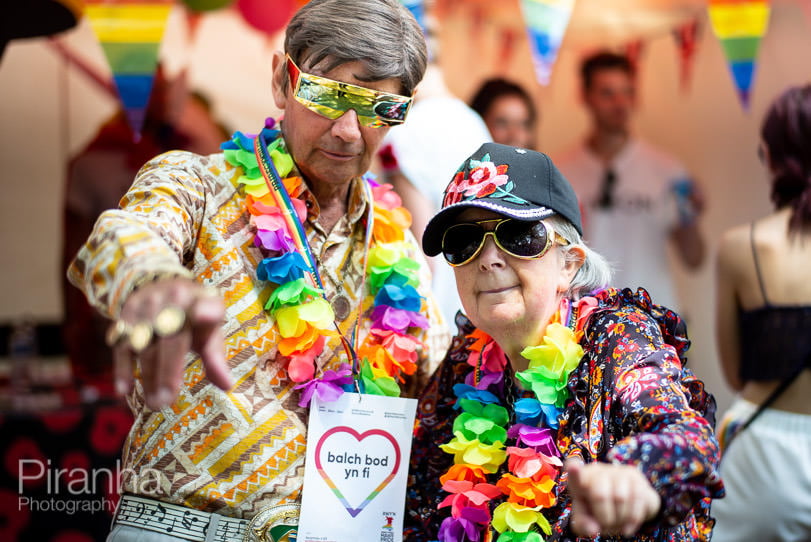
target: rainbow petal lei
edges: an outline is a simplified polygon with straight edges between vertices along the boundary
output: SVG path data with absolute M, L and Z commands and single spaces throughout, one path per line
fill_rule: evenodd
M 566 299 L 547 328 L 541 344 L 525 348 L 520 354 L 530 361 L 527 369 L 515 375 L 521 387 L 534 395 L 518 399 L 513 406 L 516 422 L 508 427 L 510 415 L 497 396 L 487 389 L 502 380 L 507 361 L 503 352 L 491 337 L 477 329 L 467 338 L 472 340 L 468 362 L 473 368 L 463 383 L 455 385 L 456 408 L 461 410 L 453 425 L 454 438 L 439 448 L 454 456 L 454 465 L 440 478 L 441 488 L 449 494 L 438 507 L 451 506 L 451 515 L 441 522 L 438 539 L 443 542 L 492 541 L 491 527 L 500 533 L 497 542 L 541 542 L 552 530 L 541 510 L 554 506 L 556 480 L 562 464 L 556 444 L 557 422 L 568 395 L 567 381 L 584 354 L 579 342 L 586 319 L 596 305 L 593 298 L 585 298 L 573 305 Z M 504 501 L 491 510 L 491 501 L 505 497 Z M 509 472 L 497 474 L 506 460 Z
M 335 370 L 327 370 L 320 378 L 316 378 L 316 359 L 324 350 L 327 339 L 338 334 L 332 307 L 325 298 L 323 289 L 310 278 L 309 267 L 303 255 L 297 251 L 293 236 L 266 183 L 254 152 L 254 137 L 261 137 L 286 190 L 301 224 L 307 219 L 307 207 L 301 198 L 307 189 L 301 177 L 295 174 L 294 164 L 273 119 L 267 119 L 264 129 L 257 136 L 235 132 L 233 138 L 221 145 L 226 161 L 242 170 L 238 182 L 245 191 L 252 224 L 256 227 L 254 242 L 263 252 L 264 258 L 257 264 L 256 277 L 275 286 L 264 307 L 274 320 L 281 338 L 277 349 L 287 360 L 287 375 L 303 390 L 299 406 L 307 406 L 314 394 L 326 401 L 335 400 L 357 380 L 358 387 L 365 393 L 399 396 L 403 373 L 409 375 L 415 373 L 420 341 L 411 333 L 429 324 L 420 311 L 424 300 L 417 291 L 419 264 L 410 257 L 404 233 L 410 227 L 411 217 L 390 185 L 379 185 L 366 176 L 373 198 L 373 225 L 366 269 L 366 283 L 370 298 L 362 306 L 370 308 L 371 327 L 362 345 L 357 349 L 360 365 L 355 375 L 347 360 Z

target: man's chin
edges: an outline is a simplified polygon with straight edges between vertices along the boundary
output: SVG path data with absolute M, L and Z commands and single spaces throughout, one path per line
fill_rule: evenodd
M 354 178 L 362 175 L 365 171 L 360 171 L 356 166 L 352 167 L 347 164 L 335 164 L 333 167 L 325 166 L 304 174 L 309 183 L 328 185 L 337 185 L 348 184 Z

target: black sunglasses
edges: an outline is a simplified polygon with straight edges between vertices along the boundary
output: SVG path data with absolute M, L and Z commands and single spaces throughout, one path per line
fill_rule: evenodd
M 442 244 L 442 252 L 447 262 L 453 266 L 460 266 L 469 263 L 480 253 L 488 235 L 492 235 L 495 243 L 501 250 L 517 258 L 524 259 L 540 258 L 547 252 L 554 242 L 563 245 L 570 244 L 543 221 L 528 222 L 508 218 L 506 219 L 492 219 L 461 223 L 450 226 L 443 235 Z M 492 230 L 486 230 L 482 224 L 496 223 Z

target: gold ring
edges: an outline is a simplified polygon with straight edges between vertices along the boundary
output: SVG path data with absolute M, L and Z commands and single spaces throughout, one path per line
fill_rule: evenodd
M 129 332 L 129 343 L 131 348 L 136 354 L 141 352 L 152 342 L 153 330 L 152 326 L 149 322 L 143 321 L 137 323 L 132 326 Z
M 205 286 L 202 295 L 205 297 L 213 297 L 217 298 L 221 297 L 221 295 L 220 291 L 217 287 L 211 286 Z
M 186 318 L 186 312 L 178 306 L 168 306 L 160 310 L 155 318 L 155 321 L 152 327 L 155 335 L 159 337 L 165 337 L 173 335 L 179 332 L 184 326 Z
M 130 330 L 129 325 L 124 321 L 120 319 L 114 322 L 108 327 L 105 338 L 105 341 L 108 346 L 112 348 L 119 344 L 123 339 L 128 337 Z

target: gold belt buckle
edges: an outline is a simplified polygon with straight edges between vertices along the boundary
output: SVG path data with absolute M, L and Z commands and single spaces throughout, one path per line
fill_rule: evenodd
M 300 505 L 295 503 L 267 507 L 259 511 L 249 522 L 244 538 L 244 542 L 296 542 L 298 522 L 300 513 Z

